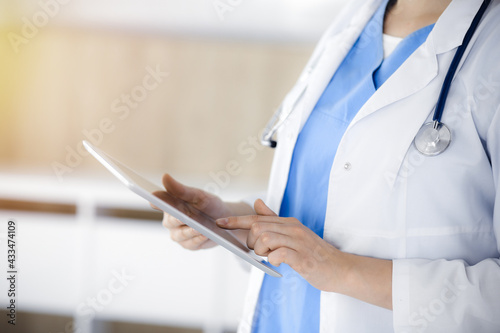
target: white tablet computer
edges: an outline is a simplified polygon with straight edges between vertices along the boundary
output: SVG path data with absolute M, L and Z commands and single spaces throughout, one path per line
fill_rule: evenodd
M 89 152 L 93 156 L 116 177 L 131 190 L 165 212 L 173 216 L 244 260 L 270 275 L 274 277 L 281 277 L 282 275 L 273 269 L 251 250 L 244 245 L 229 232 L 217 226 L 214 219 L 205 214 L 183 200 L 167 194 L 165 197 L 168 202 L 158 198 L 152 193 L 165 190 L 150 182 L 117 160 L 92 145 L 88 141 L 83 141 L 83 145 Z

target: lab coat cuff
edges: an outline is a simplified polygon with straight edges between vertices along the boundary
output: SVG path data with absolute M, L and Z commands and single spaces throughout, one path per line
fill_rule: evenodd
M 392 287 L 393 317 L 393 323 L 395 332 L 405 332 L 409 329 L 410 307 L 410 263 L 408 260 L 396 259 L 393 262 Z

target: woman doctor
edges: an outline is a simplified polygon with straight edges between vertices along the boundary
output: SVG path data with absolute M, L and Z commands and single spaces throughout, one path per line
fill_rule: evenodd
M 163 180 L 167 191 L 194 204 L 218 220 L 218 226 L 233 230 L 258 254 L 266 257 L 284 276 L 280 279 L 268 276 L 257 269 L 253 270 L 240 332 L 500 332 L 500 185 L 500 0 L 491 1 L 460 62 L 448 95 L 442 121 L 450 129 L 452 140 L 447 149 L 435 156 L 425 156 L 416 149 L 414 139 L 424 123 L 431 121 L 444 79 L 455 54 L 484 0 L 350 0 L 336 21 L 326 32 L 296 85 L 285 99 L 284 106 L 294 109 L 277 131 L 277 144 L 266 203 L 258 199 L 252 207 L 245 203 L 227 203 L 208 193 L 182 185 L 166 174 Z M 193 250 L 213 247 L 213 242 L 166 214 L 163 223 L 170 230 L 172 238 L 186 248 Z

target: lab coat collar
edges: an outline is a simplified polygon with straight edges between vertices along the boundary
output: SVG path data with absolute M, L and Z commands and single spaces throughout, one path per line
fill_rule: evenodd
M 312 62 L 314 69 L 308 68 L 305 70 L 311 73 L 307 79 L 308 88 L 304 96 L 304 102 L 298 108 L 301 116 L 296 135 L 301 130 L 321 95 L 327 86 L 333 75 L 344 59 L 360 35 L 364 28 L 376 11 L 383 3 L 387 3 L 388 0 L 370 0 L 360 7 L 356 15 L 354 15 L 347 28 L 343 29 L 340 33 L 332 35 L 324 41 L 323 49 L 318 59 Z
M 380 108 L 412 94 L 425 87 L 438 74 L 438 67 L 436 55 L 450 51 L 462 44 L 464 36 L 481 5 L 484 0 L 453 0 L 437 22 L 424 45 L 410 57 L 420 59 L 419 65 L 412 68 L 405 66 L 408 72 L 404 73 L 417 79 L 408 89 L 398 89 L 398 93 L 383 99 L 377 99 L 376 94 L 359 113 L 353 121 L 351 127 L 357 121 Z M 363 5 L 349 23 L 348 27 L 338 34 L 330 36 L 325 42 L 320 57 L 313 63 L 315 68 L 307 78 L 308 88 L 304 96 L 304 102 L 298 108 L 300 115 L 300 122 L 296 129 L 297 133 L 301 130 L 315 105 L 326 87 L 332 76 L 352 47 L 368 22 L 380 6 L 389 0 L 370 0 Z M 311 71 L 310 67 L 305 71 Z M 401 68 L 395 74 L 400 72 Z
M 464 37 L 481 5 L 482 5 L 483 0 L 453 0 L 437 21 L 433 31 L 429 37 L 429 42 L 436 54 L 442 54 L 456 48 L 462 44 Z
M 437 55 L 441 53 L 449 52 L 461 45 L 465 35 L 472 21 L 483 1 L 481 0 L 454 0 L 437 21 L 426 42 L 411 55 L 405 63 L 387 80 L 358 113 L 351 123 L 348 129 L 365 117 L 390 104 L 407 97 L 419 91 L 424 88 L 437 76 L 440 71 L 438 67 Z M 427 114 L 423 113 L 419 115 L 414 116 L 424 120 Z M 412 78 L 411 84 L 401 85 L 401 82 L 409 82 L 407 78 Z

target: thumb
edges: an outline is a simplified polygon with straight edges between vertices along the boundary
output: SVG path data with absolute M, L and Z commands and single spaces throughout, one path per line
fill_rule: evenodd
M 164 174 L 162 180 L 164 186 L 167 191 L 174 195 L 178 196 L 182 195 L 185 191 L 185 186 L 176 180 L 169 174 Z
M 176 180 L 169 174 L 165 174 L 162 179 L 164 187 L 168 193 L 174 196 L 190 203 L 200 202 L 200 195 L 202 191 L 198 189 L 187 186 L 181 183 Z
M 277 216 L 277 214 L 270 209 L 261 199 L 257 199 L 254 204 L 254 208 L 255 212 L 259 215 L 270 216 Z

